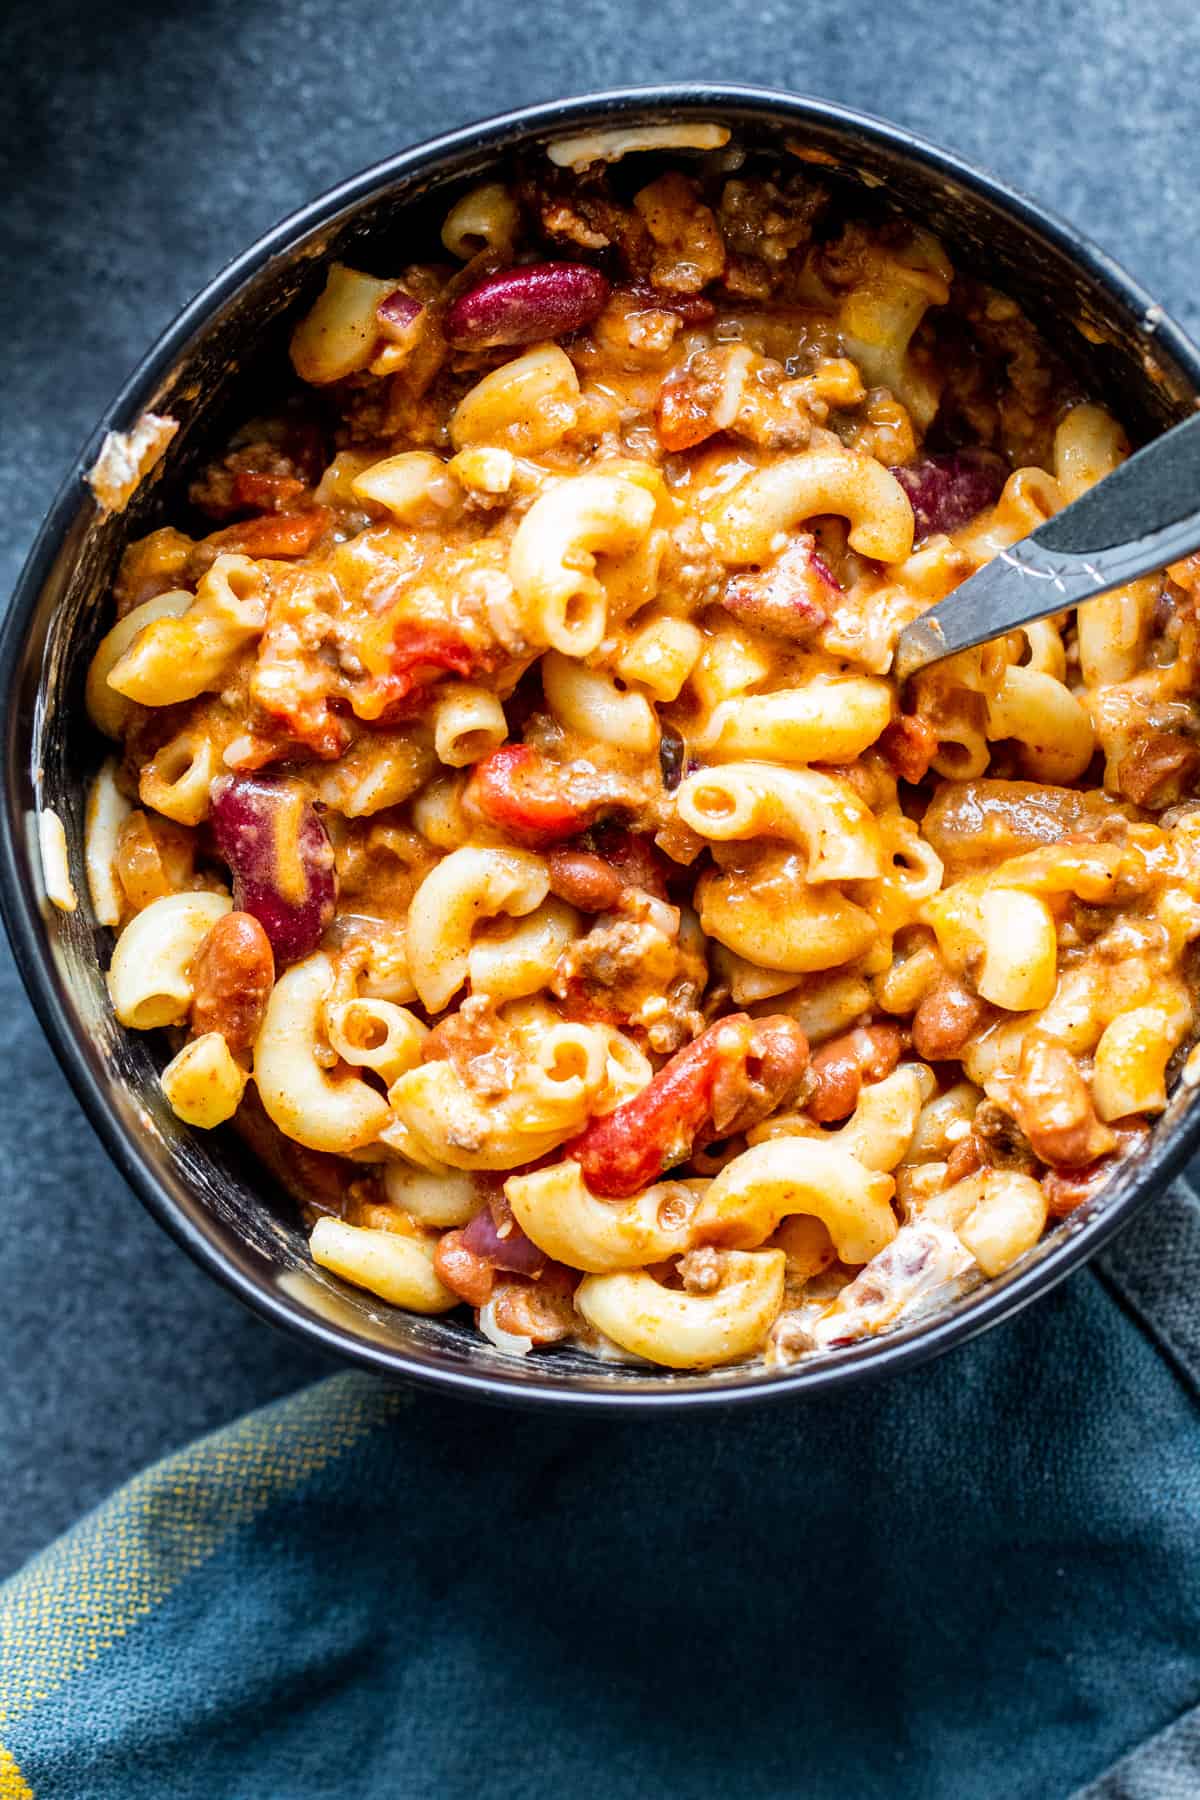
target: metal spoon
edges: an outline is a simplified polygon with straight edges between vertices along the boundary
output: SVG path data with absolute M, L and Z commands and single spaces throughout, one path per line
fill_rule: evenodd
M 946 598 L 900 631 L 892 672 L 901 680 L 939 660 L 1121 586 L 1200 549 L 1200 411 L 1147 445 L 1029 536 L 1000 553 Z

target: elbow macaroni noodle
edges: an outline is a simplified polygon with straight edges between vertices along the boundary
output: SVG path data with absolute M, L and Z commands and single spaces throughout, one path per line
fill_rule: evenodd
M 433 1316 L 467 1303 L 496 1353 L 520 1354 L 564 1341 L 685 1371 L 761 1356 L 773 1366 L 891 1328 L 1019 1262 L 1054 1221 L 1094 1198 L 1166 1106 L 1197 1028 L 1193 948 L 1200 926 L 1200 558 L 923 670 L 902 690 L 889 673 L 898 630 L 1119 465 L 1130 443 L 1009 303 L 957 275 L 946 246 L 896 217 L 882 230 L 820 187 L 819 170 L 749 152 L 735 172 L 697 161 L 629 196 L 605 164 L 645 145 L 620 133 L 550 147 L 559 173 L 490 179 L 456 195 L 424 260 L 377 276 L 334 262 L 290 340 L 299 391 L 281 416 L 248 424 L 189 490 L 207 537 L 165 527 L 127 549 L 85 687 L 88 716 L 117 746 L 89 788 L 83 860 L 93 924 L 115 934 L 107 985 L 122 1025 L 172 1034 L 161 1090 L 184 1124 L 269 1133 L 306 1213 L 314 1262 L 380 1303 Z M 63 829 L 44 818 L 55 901 L 73 904 Z

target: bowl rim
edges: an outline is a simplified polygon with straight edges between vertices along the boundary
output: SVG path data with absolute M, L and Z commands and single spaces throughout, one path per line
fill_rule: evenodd
M 1120 264 L 1054 212 L 914 131 L 826 99 L 755 85 L 688 82 L 607 89 L 510 110 L 424 140 L 362 169 L 282 218 L 224 266 L 175 317 L 136 366 L 70 465 L 29 552 L 0 625 L 0 693 L 6 700 L 7 779 L 0 814 L 0 907 L 25 989 L 69 1083 L 112 1160 L 147 1209 L 197 1263 L 261 1317 L 337 1358 L 381 1374 L 504 1405 L 615 1408 L 643 1412 L 797 1399 L 916 1367 L 1009 1317 L 1054 1287 L 1111 1239 L 1181 1166 L 1200 1138 L 1200 1103 L 1154 1138 L 1127 1190 L 1013 1277 L 990 1286 L 947 1316 L 934 1315 L 902 1334 L 854 1345 L 828 1361 L 802 1362 L 765 1377 L 757 1366 L 725 1374 L 715 1385 L 640 1389 L 511 1376 L 504 1369 L 450 1366 L 416 1349 L 386 1346 L 314 1313 L 228 1256 L 217 1241 L 180 1208 L 117 1118 L 98 1059 L 88 1056 L 78 1017 L 54 963 L 33 878 L 32 853 L 12 774 L 19 724 L 13 699 L 27 629 L 65 538 L 87 500 L 80 483 L 108 430 L 127 428 L 151 400 L 160 382 L 214 312 L 266 264 L 372 193 L 445 160 L 474 152 L 493 155 L 539 134 L 603 128 L 648 111 L 671 109 L 685 118 L 734 108 L 744 117 L 821 126 L 903 153 L 1002 211 L 1086 270 L 1128 311 L 1152 321 L 1155 341 L 1182 369 L 1200 394 L 1200 349 Z

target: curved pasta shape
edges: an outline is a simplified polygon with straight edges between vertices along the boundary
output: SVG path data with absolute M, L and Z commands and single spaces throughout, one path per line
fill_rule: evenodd
M 123 1024 L 139 1030 L 150 1030 L 184 1021 L 194 997 L 190 963 L 215 922 L 233 907 L 229 895 L 209 892 L 170 894 L 154 901 L 134 916 L 118 937 L 106 980 L 116 1015 Z
M 992 740 L 1010 738 L 1020 742 L 1022 762 L 1034 778 L 1059 785 L 1077 780 L 1087 768 L 1095 748 L 1094 730 L 1087 709 L 1062 682 L 1032 668 L 1009 666 L 999 692 L 987 701 L 987 736 Z
M 592 1098 L 601 1092 L 608 1079 L 610 1044 L 607 1032 L 595 1026 L 568 1020 L 554 1020 L 539 1027 L 536 1023 L 526 1034 L 526 1058 L 513 1090 L 513 1107 L 516 1118 L 526 1128 L 565 1116 L 573 1119 L 590 1111 Z
M 586 656 L 598 647 L 607 626 L 607 599 L 603 583 L 593 574 L 596 554 L 626 555 L 635 550 L 649 531 L 655 511 L 655 496 L 626 476 L 589 474 L 563 479 L 539 497 L 519 525 L 509 553 L 508 570 L 520 603 L 524 628 L 531 643 L 548 645 L 566 655 Z
M 833 886 L 797 887 L 784 914 L 758 888 L 753 875 L 710 871 L 701 877 L 695 892 L 703 931 L 746 960 L 764 968 L 802 974 L 834 968 L 863 954 L 876 939 L 876 928 L 868 913 L 845 897 Z
M 934 929 L 940 950 L 952 968 L 961 973 L 976 966 L 976 985 L 981 996 L 1010 1011 L 1027 1011 L 1049 1006 L 1057 986 L 1057 933 L 1054 915 L 1042 895 L 1003 885 L 1003 866 L 990 877 L 964 879 L 925 901 L 922 916 Z
M 998 1276 L 1039 1240 L 1047 1222 L 1047 1204 L 1039 1181 L 1012 1170 L 991 1169 L 966 1177 L 921 1206 L 919 1219 L 945 1225 L 954 1231 L 988 1276 Z
M 621 746 L 645 756 L 657 751 L 660 731 L 654 708 L 643 694 L 618 689 L 611 675 L 589 667 L 552 650 L 545 655 L 541 665 L 544 695 L 551 710 L 568 729 L 605 743 Z
M 199 583 L 193 601 L 182 616 L 161 616 L 145 626 L 109 671 L 108 685 L 125 698 L 150 707 L 185 701 L 222 685 L 234 658 L 246 644 L 259 636 L 266 622 L 266 575 L 250 557 L 227 553 L 219 555 Z
M 1119 1014 L 1105 1028 L 1096 1047 L 1092 1083 L 1093 1097 L 1097 1114 L 1105 1123 L 1142 1113 L 1163 1111 L 1167 1103 L 1165 1073 L 1167 1064 L 1193 1021 L 1190 1007 L 1151 1004 Z
M 467 767 L 501 745 L 508 735 L 508 726 L 500 700 L 489 690 L 471 684 L 444 682 L 437 686 L 432 718 L 435 750 L 438 760 L 449 768 Z
M 979 936 L 984 951 L 975 980 L 980 996 L 1010 1011 L 1024 1011 L 1042 1008 L 1051 1002 L 1057 982 L 1057 935 L 1054 917 L 1043 898 L 1012 889 L 994 889 L 984 892 L 979 900 Z
M 786 1258 L 782 1249 L 749 1252 L 729 1252 L 721 1286 L 712 1294 L 693 1294 L 665 1288 L 644 1270 L 586 1276 L 575 1293 L 576 1308 L 596 1330 L 631 1353 L 671 1368 L 704 1368 L 735 1361 L 760 1347 L 782 1304 Z
M 452 206 L 442 225 L 441 240 L 448 251 L 464 262 L 485 251 L 496 253 L 507 251 L 512 244 L 519 222 L 519 210 L 511 192 L 501 183 L 485 183 L 471 189 Z
M 808 852 L 807 879 L 812 882 L 874 878 L 882 873 L 882 848 L 876 820 L 848 782 L 810 769 L 783 768 L 766 763 L 742 762 L 719 765 L 687 775 L 675 794 L 679 817 L 702 837 L 720 841 L 766 836 L 786 837 L 803 844 Z
M 722 702 L 743 694 L 767 679 L 772 672 L 772 662 L 764 648 L 739 631 L 725 625 L 705 638 L 690 677 L 690 685 L 703 711 L 712 715 Z M 706 743 L 713 725 L 710 719 L 702 736 Z
M 691 621 L 664 614 L 640 626 L 620 654 L 616 666 L 623 679 L 640 683 L 658 703 L 666 703 L 676 699 L 703 652 L 706 640 L 698 628 Z
M 634 1041 L 617 1028 L 600 1024 L 593 1027 L 600 1035 L 606 1047 L 604 1086 L 590 1103 L 591 1116 L 600 1116 L 608 1114 L 643 1090 L 653 1078 L 654 1070 L 648 1058 Z
M 827 976 L 819 973 L 809 979 L 801 980 L 779 998 L 757 1008 L 758 1012 L 785 1013 L 799 1023 L 811 1043 L 819 1043 L 865 1021 L 873 1007 L 871 991 L 859 973 Z
M 484 445 L 506 449 L 518 455 L 535 455 L 559 442 L 575 425 L 579 410 L 579 379 L 568 355 L 556 344 L 544 344 L 531 349 L 489 373 L 473 386 L 459 403 L 449 422 L 450 437 L 456 451 Z
M 586 1098 L 539 1125 L 535 1118 L 521 1119 L 510 1099 L 484 1099 L 466 1086 L 448 1061 L 427 1062 L 400 1077 L 389 1091 L 390 1106 L 413 1139 L 417 1151 L 449 1168 L 470 1171 L 508 1170 L 538 1160 L 585 1124 L 588 1112 Z
M 1082 679 L 1088 688 L 1124 682 L 1134 676 L 1143 665 L 1159 585 L 1156 577 L 1145 577 L 1078 606 L 1076 611 L 1077 641 Z
M 1054 434 L 1053 467 L 1064 505 L 1072 503 L 1116 468 L 1128 453 L 1128 441 L 1122 428 L 1106 409 L 1094 404 L 1087 403 L 1073 406 L 1059 422 Z
M 509 1176 L 504 1189 L 517 1221 L 531 1241 L 557 1261 L 586 1272 L 599 1273 L 664 1261 L 688 1249 L 692 1215 L 707 1183 L 665 1180 L 620 1203 L 596 1197 L 587 1187 L 578 1163 L 569 1161 L 525 1175 Z
M 439 457 L 428 451 L 408 451 L 374 462 L 352 477 L 350 484 L 353 495 L 385 510 L 397 523 L 422 528 L 436 528 L 448 523 L 460 507 L 463 493 L 453 474 Z
M 843 1263 L 865 1264 L 892 1240 L 898 1227 L 889 1203 L 895 1186 L 890 1175 L 864 1166 L 843 1145 L 822 1139 L 789 1137 L 758 1144 L 739 1156 L 717 1175 L 698 1209 L 694 1223 L 695 1240 L 745 1248 L 764 1242 L 788 1214 L 803 1213 L 816 1217 L 826 1226 Z
M 758 759 L 769 762 L 806 763 L 815 761 L 852 762 L 875 742 L 891 719 L 892 701 L 887 683 L 868 677 L 820 677 L 800 686 L 762 695 L 741 695 L 720 701 L 693 740 L 697 749 L 715 757 Z
M 317 1221 L 310 1238 L 310 1249 L 314 1262 L 354 1285 L 372 1293 L 391 1304 L 425 1315 L 443 1313 L 460 1304 L 459 1296 L 443 1284 L 433 1268 L 436 1240 L 389 1231 L 363 1228 L 326 1216 Z
M 521 918 L 543 903 L 549 891 L 549 877 L 543 860 L 529 852 L 465 846 L 450 852 L 426 877 L 412 898 L 408 916 L 406 943 L 409 971 L 422 1003 L 430 1012 L 440 1012 L 468 978 L 475 928 L 483 921 L 502 913 Z
M 1063 503 L 1060 488 L 1053 476 L 1036 466 L 1015 470 L 1008 478 L 996 505 L 976 522 L 956 533 L 956 544 L 976 568 L 980 566 L 1035 530 L 1060 509 Z
M 921 230 L 899 254 L 872 255 L 864 277 L 847 291 L 838 314 L 839 335 L 845 352 L 870 387 L 887 387 L 923 429 L 937 412 L 941 383 L 909 358 L 910 343 L 928 308 L 946 303 L 953 271 L 941 245 L 931 234 Z
M 982 1096 L 978 1088 L 968 1081 L 958 1081 L 943 1094 L 928 1099 L 922 1108 L 911 1143 L 906 1154 L 908 1163 L 920 1163 L 945 1160 L 953 1148 L 969 1134 L 975 1111 Z
M 709 525 L 712 545 L 720 560 L 730 564 L 763 564 L 775 553 L 776 539 L 816 516 L 832 514 L 848 520 L 850 547 L 883 563 L 901 563 L 912 551 L 915 519 L 907 495 L 894 476 L 872 457 L 816 450 L 787 458 L 747 476 L 710 514 Z
M 936 1093 L 937 1081 L 931 1069 L 923 1063 L 900 1064 L 888 1077 L 863 1087 L 851 1118 L 834 1136 L 838 1146 L 868 1170 L 890 1172 L 908 1155 L 924 1107 Z
M 389 1084 L 419 1063 L 428 1028 L 403 1006 L 366 995 L 326 1004 L 324 1010 L 325 1031 L 331 1047 L 349 1066 L 370 1068 Z
M 336 262 L 330 266 L 323 291 L 291 336 L 290 355 L 294 367 L 301 380 L 316 385 L 330 384 L 368 367 L 380 338 L 377 315 L 378 305 L 396 289 L 396 282 L 374 278 Z
M 471 992 L 488 994 L 499 1002 L 536 994 L 548 985 L 560 956 L 577 935 L 580 921 L 577 911 L 552 896 L 505 931 L 475 939 L 470 949 L 468 969 Z
M 343 1154 L 374 1142 L 392 1118 L 388 1104 L 380 1093 L 359 1077 L 333 1077 L 316 1058 L 324 1005 L 333 983 L 333 964 L 327 954 L 319 952 L 289 968 L 275 983 L 254 1049 L 254 1077 L 264 1109 L 280 1131 L 309 1148 Z
M 133 608 L 111 628 L 98 645 L 88 669 L 85 690 L 85 703 L 90 718 L 100 731 L 116 741 L 122 738 L 132 712 L 132 702 L 109 686 L 109 675 L 142 631 L 158 619 L 180 619 L 194 603 L 195 595 L 188 590 L 178 589 L 154 596 Z
M 235 1115 L 248 1080 L 248 1073 L 235 1060 L 221 1032 L 211 1031 L 189 1041 L 161 1073 L 160 1082 L 163 1092 L 176 1115 L 188 1125 L 211 1130 Z
M 216 745 L 210 737 L 198 731 L 184 730 L 164 744 L 144 766 L 139 779 L 138 793 L 144 804 L 177 823 L 189 826 L 198 825 L 209 816 L 211 783 L 223 771 Z
M 84 859 L 88 888 L 94 917 L 99 925 L 116 928 L 126 907 L 125 893 L 118 874 L 117 861 L 118 837 L 121 825 L 132 809 L 117 783 L 116 759 L 108 758 L 89 787 L 85 818 Z
M 471 1173 L 450 1169 L 435 1171 L 390 1161 L 384 1168 L 383 1179 L 387 1200 L 424 1226 L 442 1228 L 461 1227 L 477 1214 L 484 1202 Z

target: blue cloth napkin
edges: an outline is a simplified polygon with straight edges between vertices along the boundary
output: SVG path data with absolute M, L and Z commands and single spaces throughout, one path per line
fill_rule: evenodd
M 212 1435 L 139 1475 L 0 1590 L 0 1800 L 304 1800 L 423 1796 L 804 1796 L 806 1800 L 1003 1800 L 1076 1794 L 1089 1800 L 1195 1800 L 1200 1782 L 1200 1463 L 1196 1405 L 1200 1355 L 1200 1204 L 1178 1184 L 1090 1271 L 967 1349 L 862 1394 L 694 1418 L 613 1420 L 491 1411 L 343 1373 Z

